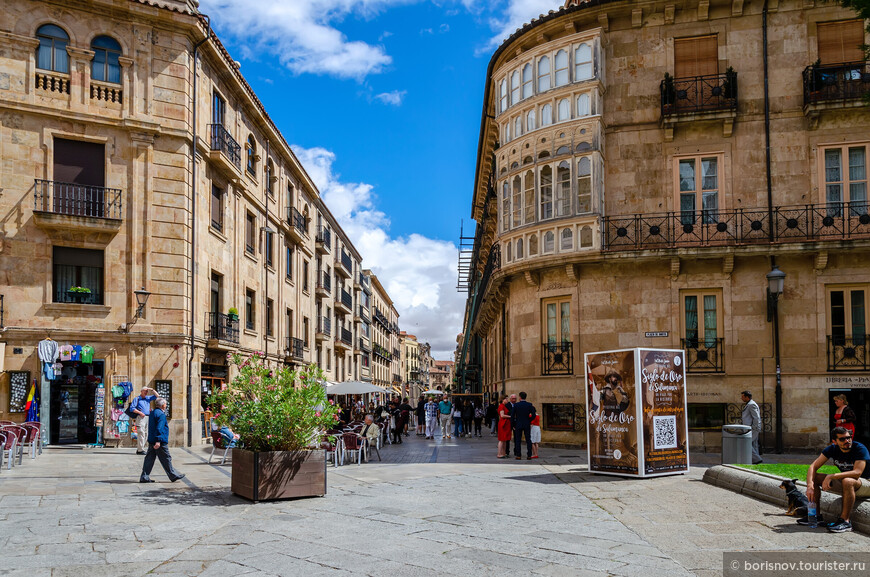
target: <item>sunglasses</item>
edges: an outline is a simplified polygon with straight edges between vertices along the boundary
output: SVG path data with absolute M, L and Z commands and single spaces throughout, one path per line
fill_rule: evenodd
M 851 440 L 852 438 L 852 436 L 847 436 L 843 437 L 839 437 L 835 439 L 838 441 L 842 441 Z

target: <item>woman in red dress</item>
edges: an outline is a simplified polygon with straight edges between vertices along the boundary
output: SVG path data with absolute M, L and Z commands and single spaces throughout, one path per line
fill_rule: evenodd
M 505 405 L 509 397 L 505 396 L 498 408 L 498 415 L 499 419 L 498 424 L 498 453 L 497 458 L 508 458 L 506 453 L 507 443 L 511 440 L 512 430 L 510 412 Z
M 856 417 L 855 413 L 848 405 L 847 397 L 843 394 L 838 394 L 833 399 L 837 409 L 835 415 L 835 426 L 846 428 L 851 433 L 854 439 L 855 433 L 855 427 Z

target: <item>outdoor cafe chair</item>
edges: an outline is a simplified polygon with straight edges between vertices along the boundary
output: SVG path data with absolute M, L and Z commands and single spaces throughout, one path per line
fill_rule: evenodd
M 344 457 L 349 453 L 355 453 L 358 465 L 361 464 L 363 456 L 366 451 L 366 444 L 362 438 L 357 433 L 349 433 L 345 432 L 342 436 L 343 451 L 342 452 L 342 464 L 344 464 Z
M 48 444 L 46 436 L 47 431 L 45 427 L 43 427 L 41 422 L 37 421 L 27 421 L 22 424 L 25 425 L 31 425 L 35 426 L 39 428 L 38 454 L 42 454 L 44 447 Z
M 325 452 L 327 462 L 331 459 L 336 468 L 339 464 L 339 460 L 340 452 L 338 438 L 334 442 L 329 439 L 330 435 L 323 435 L 323 445 Z
M 22 444 L 21 451 L 28 447 L 28 452 L 30 453 L 31 459 L 35 459 L 40 445 L 40 427 L 30 423 L 24 423 L 18 426 L 26 431 L 25 437 L 21 443 Z
M 223 449 L 223 453 L 220 465 L 224 465 L 228 452 L 233 449 L 229 445 L 230 443 L 225 439 L 219 430 L 211 430 L 212 444 L 212 451 L 208 460 L 209 465 L 210 464 L 214 455 L 217 450 Z
M 0 431 L 0 471 L 2 471 L 3 458 L 5 451 L 5 447 L 7 438 L 5 434 Z
M 20 450 L 18 443 L 20 433 L 18 432 L 17 427 L 5 426 L 0 429 L 0 431 L 5 437 L 2 447 L 2 451 L 8 460 L 7 465 L 7 470 L 11 470 L 17 453 L 19 456 L 19 464 L 22 463 Z

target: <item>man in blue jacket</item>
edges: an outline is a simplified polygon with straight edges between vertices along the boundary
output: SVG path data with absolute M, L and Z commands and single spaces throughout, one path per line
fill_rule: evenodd
M 521 459 L 521 434 L 525 434 L 527 449 L 527 459 L 531 459 L 532 451 L 532 444 L 530 436 L 531 430 L 531 422 L 536 415 L 536 410 L 533 404 L 526 401 L 527 395 L 525 392 L 519 392 L 520 402 L 514 404 L 511 413 L 511 418 L 514 429 L 515 453 L 517 461 Z
M 165 412 L 166 402 L 165 398 L 157 398 L 155 402 L 156 408 L 149 414 L 148 439 L 148 449 L 144 460 L 142 472 L 140 478 L 140 483 L 147 483 L 154 482 L 150 477 L 155 459 L 159 459 L 160 463 L 172 483 L 186 476 L 174 469 L 168 447 L 168 426 Z

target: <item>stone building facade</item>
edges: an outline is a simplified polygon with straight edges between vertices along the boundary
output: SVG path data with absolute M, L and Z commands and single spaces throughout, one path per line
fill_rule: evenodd
M 870 219 L 868 215 L 866 163 L 870 147 L 870 112 L 862 102 L 869 70 L 859 45 L 866 41 L 865 22 L 835 3 L 782 1 L 751 5 L 740 2 L 570 2 L 515 31 L 493 54 L 487 74 L 472 209 L 477 225 L 471 274 L 463 280 L 470 291 L 456 373 L 464 385 L 494 396 L 524 389 L 543 414 L 543 442 L 577 444 L 585 441 L 584 353 L 632 347 L 679 348 L 687 352 L 690 441 L 695 448 L 718 449 L 721 425 L 739 418 L 740 390 L 751 389 L 764 411 L 764 445 L 815 449 L 827 443 L 833 395 L 843 388 L 859 416 L 859 437 L 870 435 L 870 356 L 866 347 L 870 282 Z M 768 298 L 768 274 L 776 268 L 786 274 L 783 294 L 776 300 Z
M 420 392 L 426 389 L 421 389 L 421 343 L 418 342 L 417 337 L 404 331 L 399 332 L 398 342 L 401 360 L 400 365 L 400 374 L 403 380 L 402 389 L 402 395 L 417 398 Z
M 393 303 L 378 277 L 367 270 L 366 275 L 370 278 L 372 290 L 371 297 L 371 313 L 372 383 L 396 394 L 402 394 L 401 355 L 399 348 L 399 341 L 398 314 Z
M 9 400 L 22 381 L 39 383 L 42 421 L 50 424 L 52 442 L 97 442 L 95 390 L 99 381 L 105 384 L 104 440 L 129 442 L 129 432 L 120 433 L 110 413 L 111 385 L 124 381 L 157 388 L 169 397 L 172 443 L 197 444 L 204 436 L 205 396 L 231 377 L 227 353 L 262 351 L 275 366 L 327 365 L 327 379 L 344 380 L 363 375 L 345 331 L 353 331 L 361 258 L 322 202 L 316 187 L 194 2 L 182 0 L 6 1 L 0 31 L 0 290 L 6 312 L 0 338 L 5 347 L 5 372 L 0 377 L 0 418 L 24 419 Z M 64 363 L 63 382 L 42 376 L 36 344 L 49 337 L 61 344 L 91 345 L 95 349 L 92 363 Z M 340 300 L 319 294 L 320 264 L 332 265 Z M 321 340 L 317 324 L 326 306 L 332 308 L 340 339 Z M 136 289 L 151 293 L 139 318 Z M 324 248 L 318 227 L 331 228 L 333 244 Z

